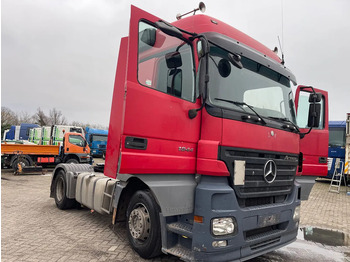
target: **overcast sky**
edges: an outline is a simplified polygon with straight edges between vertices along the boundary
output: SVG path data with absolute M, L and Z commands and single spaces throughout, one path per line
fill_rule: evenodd
M 130 15 L 130 4 L 135 5 L 157 16 L 170 22 L 174 21 L 177 13 L 184 13 L 198 6 L 198 1 L 181 0 L 173 1 L 161 1 L 143 0 L 137 1 L 114 0 L 1 0 L 1 104 L 17 112 L 23 111 L 33 114 L 39 106 L 47 113 L 54 107 L 61 111 L 68 120 L 108 126 L 120 37 L 127 35 Z M 224 1 L 206 0 L 207 14 L 231 25 L 251 36 L 272 49 L 279 45 L 277 35 L 281 38 L 285 55 L 286 64 L 296 75 L 299 84 L 310 85 L 328 91 L 330 103 L 330 120 L 344 120 L 346 112 L 350 112 L 350 65 L 350 1 L 346 0 L 230 0 Z

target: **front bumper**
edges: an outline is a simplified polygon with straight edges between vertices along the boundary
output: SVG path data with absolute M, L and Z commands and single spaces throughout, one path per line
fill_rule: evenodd
M 277 249 L 290 243 L 296 239 L 299 221 L 294 221 L 293 216 L 295 208 L 300 205 L 299 193 L 300 187 L 298 184 L 294 184 L 293 190 L 282 203 L 241 208 L 238 203 L 235 192 L 228 184 L 227 178 L 221 178 L 215 177 L 203 176 L 196 190 L 195 210 L 194 214 L 204 218 L 203 223 L 193 223 L 192 254 L 193 260 L 198 261 L 244 261 Z M 237 224 L 237 231 L 234 235 L 220 236 L 220 237 L 212 235 L 211 230 L 211 220 L 218 217 L 235 217 Z M 220 241 L 222 240 L 227 241 L 227 246 L 217 248 L 213 247 L 213 241 Z M 269 222 L 270 217 L 274 218 Z

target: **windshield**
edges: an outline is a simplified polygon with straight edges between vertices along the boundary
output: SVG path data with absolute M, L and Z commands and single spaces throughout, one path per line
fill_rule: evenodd
M 237 60 L 237 55 L 231 54 L 225 50 L 212 44 L 210 48 L 209 65 L 209 81 L 208 85 L 209 93 L 209 100 L 212 105 L 228 109 L 254 114 L 251 108 L 262 117 L 269 117 L 286 120 L 295 123 L 295 111 L 293 97 L 290 82 L 288 78 L 256 62 L 245 57 L 241 57 L 241 61 Z M 240 62 L 243 67 L 241 70 L 239 67 Z M 233 101 L 230 104 L 227 100 Z
M 345 131 L 345 126 L 344 128 L 338 127 L 330 127 L 329 130 L 329 146 L 331 146 L 338 147 L 336 146 L 344 147 L 345 145 L 345 136 L 346 138 Z
M 93 137 L 92 141 L 94 141 L 107 142 L 107 140 L 108 136 L 106 135 L 93 135 Z

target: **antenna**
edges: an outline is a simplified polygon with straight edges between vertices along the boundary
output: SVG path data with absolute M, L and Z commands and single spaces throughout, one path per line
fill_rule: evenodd
M 284 53 L 282 48 L 281 43 L 279 36 L 278 37 L 279 45 L 281 50 L 282 58 L 281 64 L 284 65 L 285 62 L 284 57 Z
M 196 11 L 200 10 L 203 14 L 205 12 L 206 8 L 205 4 L 202 2 L 200 2 L 199 5 L 199 7 L 194 9 L 195 10 L 193 10 L 181 15 L 180 13 L 176 15 L 176 19 L 179 20 L 184 16 L 193 12 L 193 15 L 195 15 Z
M 284 45 L 284 22 L 283 5 L 283 0 L 281 0 L 281 16 L 282 32 L 282 37 L 283 47 Z M 281 43 L 279 36 L 278 37 L 279 44 L 281 51 L 282 59 L 281 63 L 283 66 L 285 62 L 284 58 L 284 54 Z

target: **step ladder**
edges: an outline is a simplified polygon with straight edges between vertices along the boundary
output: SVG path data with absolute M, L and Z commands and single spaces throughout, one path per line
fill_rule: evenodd
M 106 183 L 103 195 L 102 205 L 101 210 L 103 210 L 105 213 L 110 214 L 111 209 L 112 205 L 112 199 L 114 194 L 115 186 L 113 186 L 112 192 L 108 192 L 108 183 L 113 180 L 111 179 L 110 179 L 106 181 Z M 108 210 L 107 208 L 108 205 Z
M 345 186 L 346 186 L 346 182 L 345 177 L 343 173 L 344 168 L 344 164 L 341 160 L 340 162 L 340 158 L 336 158 L 335 162 L 334 171 L 329 189 L 329 192 L 334 192 L 339 194 L 342 181 L 343 180 Z

